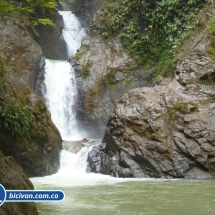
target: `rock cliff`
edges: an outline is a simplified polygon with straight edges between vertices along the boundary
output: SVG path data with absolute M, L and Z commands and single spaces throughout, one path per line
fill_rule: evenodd
M 87 170 L 91 172 L 99 172 L 105 174 L 109 174 L 116 177 L 144 177 L 167 178 L 197 178 L 201 179 L 215 177 L 215 126 L 214 122 L 215 112 L 215 88 L 214 84 L 215 70 L 214 63 L 207 51 L 211 41 L 205 30 L 194 39 L 176 68 L 174 78 L 172 79 L 161 79 L 151 88 L 144 87 L 135 89 L 125 92 L 121 98 L 117 103 L 114 110 L 109 119 L 104 138 L 101 144 L 94 147 L 88 156 L 89 165 Z
M 35 40 L 40 46 L 43 52 L 44 57 L 55 60 L 68 60 L 69 58 L 68 54 L 67 53 L 67 46 L 62 35 L 62 31 L 64 27 L 64 24 L 62 16 L 57 12 L 59 11 L 55 11 L 54 15 L 52 15 L 52 18 L 56 24 L 56 27 L 41 25 L 35 27 L 36 31 L 32 31 L 33 34 L 32 34 Z
M 26 19 L 8 17 L 0 23 L 1 35 L 0 33 L 1 43 L 0 49 L 1 51 L 1 63 L 3 67 L 0 68 L 1 72 L 0 81 L 0 124 L 1 128 L 0 137 L 0 150 L 7 156 L 12 156 L 24 170 L 28 177 L 35 176 L 41 176 L 54 173 L 58 170 L 59 166 L 60 151 L 62 147 L 62 141 L 59 132 L 51 120 L 50 114 L 42 100 L 30 89 L 34 87 L 38 73 L 43 65 L 44 60 L 42 50 L 32 37 L 32 27 Z M 31 113 L 31 118 L 29 136 L 26 136 L 22 133 L 28 133 L 22 130 L 23 126 L 28 132 L 28 121 L 24 120 L 29 112 Z M 13 124 L 8 124 L 9 117 L 14 117 Z M 7 110 L 11 110 L 13 112 L 7 112 Z
M 101 137 L 104 133 L 108 118 L 116 102 L 125 91 L 133 88 L 151 85 L 147 78 L 153 72 L 153 68 L 149 70 L 142 70 L 138 69 L 138 63 L 130 57 L 124 49 L 123 49 L 119 39 L 113 38 L 109 40 L 105 40 L 100 36 L 93 35 L 90 33 L 83 39 L 81 47 L 72 61 L 77 73 L 78 98 L 77 109 L 77 116 L 83 127 L 92 134 L 93 137 L 97 136 Z

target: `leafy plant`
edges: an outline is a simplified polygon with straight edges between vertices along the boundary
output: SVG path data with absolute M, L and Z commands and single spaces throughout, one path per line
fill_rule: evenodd
M 85 52 L 81 51 L 78 51 L 73 58 L 77 60 L 79 60 L 83 54 Z
M 91 64 L 89 60 L 86 62 L 87 63 L 83 65 L 81 70 L 80 71 L 81 74 L 84 79 L 85 79 L 89 76 L 90 72 L 90 68 Z
M 15 1 L 11 0 L 0 0 L 0 14 L 3 16 L 12 16 L 17 15 L 21 17 L 21 15 L 20 14 L 28 16 L 34 25 L 42 24 L 45 25 L 55 26 L 55 24 L 53 21 L 46 17 L 48 12 L 48 14 L 53 12 L 53 11 L 57 5 L 56 1 L 54 0 L 45 0 L 47 1 L 41 0 L 36 0 L 38 1 L 32 0 Z M 41 11 L 42 15 L 38 18 L 36 15 L 36 11 Z
M 23 137 L 29 139 L 32 135 L 31 123 L 34 118 L 34 116 L 32 110 L 29 106 L 26 106 L 23 108 L 19 106 L 8 105 L 5 109 L 0 108 L 0 115 L 3 119 L 3 123 L 4 127 L 14 135 L 17 137 Z
M 145 132 L 146 132 L 149 127 L 147 124 L 145 124 L 141 126 L 142 131 Z
M 40 122 L 38 122 L 39 129 L 38 130 L 38 134 L 39 138 L 41 138 L 42 139 L 46 137 L 46 133 L 42 123 Z
M 105 86 L 110 87 L 108 88 L 113 89 L 115 85 L 115 73 L 114 71 L 110 71 L 107 75 L 102 77 L 100 81 L 100 88 L 103 88 Z

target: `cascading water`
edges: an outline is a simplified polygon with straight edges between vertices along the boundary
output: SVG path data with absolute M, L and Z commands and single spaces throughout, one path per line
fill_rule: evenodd
M 99 143 L 98 140 L 91 140 L 83 145 L 78 140 L 84 139 L 85 135 L 80 129 L 76 119 L 75 105 L 77 94 L 75 75 L 74 70 L 70 63 L 67 61 L 52 60 L 46 59 L 45 72 L 45 87 L 46 91 L 44 96 L 53 121 L 59 130 L 63 140 L 63 149 L 61 152 L 61 156 L 60 160 L 61 164 L 58 173 L 54 175 L 41 178 L 31 179 L 35 184 L 39 183 L 41 185 L 45 181 L 51 184 L 58 184 L 64 181 L 63 185 L 70 186 L 76 184 L 75 181 L 89 184 L 90 178 L 103 178 L 103 176 L 95 176 L 86 174 L 87 156 L 88 151 L 92 148 L 92 146 Z M 65 28 L 63 31 L 63 35 L 67 44 L 68 56 L 74 56 L 78 48 L 80 47 L 82 38 L 85 34 L 83 29 L 82 29 L 78 20 L 70 11 L 60 11 L 60 13 L 63 17 Z M 74 146 L 78 146 L 78 153 L 74 154 L 72 149 Z
M 75 104 L 77 93 L 75 77 L 74 70 L 69 62 L 65 61 L 50 60 L 46 59 L 45 74 L 45 82 L 46 90 L 45 97 L 47 106 L 51 113 L 52 119 L 55 124 L 59 130 L 63 139 L 66 140 L 77 140 L 83 138 L 83 133 L 79 127 L 76 119 Z M 69 56 L 74 56 L 78 48 L 80 48 L 81 42 L 84 35 L 84 30 L 75 16 L 69 11 L 61 11 L 59 12 L 63 17 L 65 27 L 63 31 L 63 35 L 66 42 Z
M 70 56 L 74 56 L 79 48 L 80 48 L 82 38 L 84 37 L 85 33 L 84 29 L 81 27 L 80 23 L 73 13 L 70 12 L 72 11 L 59 11 L 59 14 L 62 15 L 64 21 L 64 25 L 63 36 L 67 44 L 68 54 Z
M 48 108 L 51 113 L 52 120 L 60 131 L 61 135 L 64 140 L 79 139 L 81 138 L 81 133 L 78 129 L 78 125 L 75 118 L 75 111 L 74 106 L 77 93 L 74 71 L 70 63 L 65 61 L 46 60 L 45 73 L 45 82 L 46 90 L 45 97 Z
M 84 147 L 79 141 L 85 137 L 83 133 L 80 129 L 76 119 L 75 105 L 77 93 L 74 70 L 70 63 L 66 61 L 52 60 L 46 59 L 45 72 L 45 85 L 46 91 L 44 96 L 53 121 L 59 130 L 63 139 L 63 148 L 60 159 L 61 163 L 58 173 L 54 175 L 41 178 L 31 179 L 35 184 L 39 183 L 41 185 L 45 181 L 51 184 L 58 184 L 63 181 L 64 181 L 63 185 L 70 186 L 76 184 L 75 181 L 81 181 L 88 184 L 91 179 L 96 177 L 99 180 L 104 177 L 102 175 L 86 174 L 87 156 L 88 151 L 92 148 L 92 146 L 99 143 L 98 140 L 91 140 L 86 143 Z M 63 31 L 63 35 L 67 45 L 68 55 L 71 56 L 75 55 L 76 51 L 80 47 L 82 38 L 85 34 L 83 29 L 82 29 L 78 20 L 70 11 L 59 11 L 63 18 L 65 27 Z M 78 153 L 74 154 L 72 149 L 74 146 L 78 146 Z

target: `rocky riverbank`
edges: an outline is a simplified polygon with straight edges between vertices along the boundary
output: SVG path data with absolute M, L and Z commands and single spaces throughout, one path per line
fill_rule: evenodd
M 211 43 L 211 37 L 205 31 L 194 38 L 185 53 L 174 72 L 174 78 L 160 78 L 152 88 L 138 88 L 125 92 L 121 98 L 117 103 L 114 110 L 109 119 L 106 131 L 101 145 L 95 146 L 88 156 L 89 165 L 87 171 L 108 174 L 117 177 L 144 177 L 167 178 L 197 178 L 199 179 L 215 177 L 215 126 L 214 122 L 215 110 L 215 93 L 214 78 L 215 70 L 213 61 L 207 50 Z M 212 15 L 215 11 L 211 9 Z

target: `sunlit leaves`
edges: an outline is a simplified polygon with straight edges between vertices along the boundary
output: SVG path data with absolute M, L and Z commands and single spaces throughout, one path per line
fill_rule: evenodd
M 53 27 L 57 25 L 50 20 L 51 19 L 45 18 L 40 18 L 38 19 L 37 19 L 33 21 L 32 22 L 33 26 L 34 24 L 35 26 L 40 24 L 45 25 L 53 26 Z
M 40 24 L 52 26 L 56 26 L 55 25 L 49 18 L 45 17 L 39 18 L 37 17 L 35 11 L 38 10 L 42 10 L 46 17 L 49 11 L 50 12 L 54 10 L 57 5 L 56 1 L 54 0 L 27 0 L 19 2 L 10 0 L 0 0 L 0 14 L 10 16 L 16 14 L 16 15 L 23 14 L 30 17 L 30 18 L 32 21 L 33 19 L 32 24 L 36 25 Z

